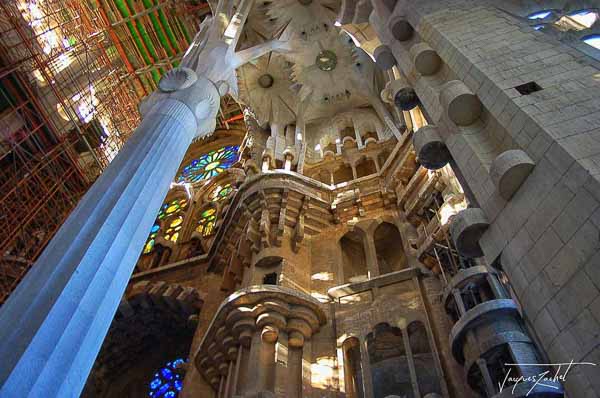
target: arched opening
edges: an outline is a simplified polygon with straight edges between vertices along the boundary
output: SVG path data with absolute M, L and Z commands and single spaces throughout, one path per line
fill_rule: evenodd
M 179 366 L 188 357 L 193 336 L 197 326 L 196 319 L 202 303 L 199 292 L 188 287 L 156 282 L 137 289 L 137 293 L 124 297 L 115 315 L 81 396 L 87 398 L 145 397 L 152 396 L 176 397 L 182 386 L 184 367 Z M 159 299 L 155 300 L 150 299 L 150 292 Z M 161 304 L 166 302 L 173 303 L 173 306 Z
M 364 396 L 362 370 L 360 347 L 360 341 L 355 337 L 347 338 L 342 345 L 344 364 L 344 375 L 346 398 L 363 398 Z
M 375 245 L 380 274 L 385 274 L 400 270 L 406 267 L 407 263 L 406 257 L 402 248 L 402 240 L 399 232 L 396 226 L 387 222 L 383 222 L 375 229 L 374 236 Z
M 421 321 L 413 321 L 408 325 L 407 330 L 411 350 L 416 373 L 417 381 L 420 394 L 424 396 L 430 393 L 436 393 L 441 394 L 441 390 L 435 364 L 433 353 L 430 344 L 425 326 Z
M 356 164 L 356 168 L 357 178 L 359 178 L 373 174 L 377 173 L 377 169 L 375 163 L 372 159 L 368 158 L 364 158 Z
M 373 394 L 375 398 L 384 398 L 390 395 L 395 395 L 408 398 L 414 397 L 408 361 L 403 339 L 402 332 L 399 328 L 392 327 L 386 323 L 375 325 L 374 331 L 367 335 L 367 348 L 371 369 L 373 389 Z
M 342 165 L 341 167 L 334 171 L 333 178 L 336 185 L 341 183 L 350 181 L 353 179 L 353 175 L 352 168 L 348 165 Z
M 368 279 L 368 271 L 364 246 L 363 234 L 355 231 L 350 231 L 343 236 L 340 241 L 340 244 L 342 252 L 343 274 L 345 284 L 346 283 L 353 283 L 363 281 Z

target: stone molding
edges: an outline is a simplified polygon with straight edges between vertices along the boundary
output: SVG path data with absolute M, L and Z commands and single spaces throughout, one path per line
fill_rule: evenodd
M 294 347 L 302 347 L 304 343 L 326 323 L 326 316 L 318 300 L 304 293 L 292 289 L 274 285 L 256 285 L 236 291 L 225 300 L 216 312 L 195 354 L 197 368 L 207 381 L 214 387 L 219 380 L 216 376 L 223 373 L 220 368 L 225 369 L 224 365 L 233 354 L 232 348 L 239 346 L 249 347 L 254 331 L 260 331 L 262 340 L 268 343 L 277 342 L 280 332 L 287 332 L 292 341 L 287 341 Z

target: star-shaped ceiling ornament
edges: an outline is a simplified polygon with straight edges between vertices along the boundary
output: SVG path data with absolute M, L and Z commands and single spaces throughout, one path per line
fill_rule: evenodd
M 322 36 L 320 40 L 310 43 L 306 43 L 301 50 L 285 55 L 293 61 L 292 74 L 292 80 L 300 87 L 299 96 L 301 101 L 310 97 L 310 103 L 306 113 L 319 117 L 323 113 L 332 111 L 331 105 L 335 108 L 350 104 L 358 105 L 357 101 L 364 102 L 361 90 L 357 83 L 361 69 L 369 66 L 361 64 L 371 62 L 355 52 L 355 47 L 351 40 L 345 34 L 341 34 L 336 33 Z
M 268 1 L 259 1 L 255 2 L 247 19 L 240 39 L 240 44 L 237 50 L 241 50 L 267 41 L 274 38 L 279 38 L 288 23 L 275 17 L 268 15 L 268 11 L 272 8 L 272 2 Z
M 280 55 L 271 53 L 262 57 L 254 64 L 248 64 L 238 70 L 240 86 L 240 99 L 251 106 L 259 123 L 263 126 L 266 122 L 284 124 L 295 122 L 296 116 L 297 102 L 295 92 L 289 88 L 294 84 L 290 79 L 290 64 Z
M 283 40 L 287 40 L 292 38 L 310 41 L 318 39 L 322 35 L 332 32 L 338 11 L 338 1 L 332 0 L 278 0 L 270 2 L 267 12 L 268 16 L 273 20 L 278 22 L 281 32 L 279 38 Z

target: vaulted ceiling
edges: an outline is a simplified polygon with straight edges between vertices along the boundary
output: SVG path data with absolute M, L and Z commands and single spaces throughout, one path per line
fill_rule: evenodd
M 256 1 L 245 24 L 239 48 L 243 49 L 273 39 L 289 42 L 288 51 L 268 54 L 238 70 L 240 100 L 253 109 L 260 124 L 278 124 L 283 125 L 294 123 L 301 116 L 306 123 L 322 118 L 334 116 L 338 112 L 365 105 L 378 94 L 374 88 L 375 68 L 371 57 L 356 45 L 351 37 L 335 25 L 340 2 L 335 0 L 278 0 L 274 1 Z

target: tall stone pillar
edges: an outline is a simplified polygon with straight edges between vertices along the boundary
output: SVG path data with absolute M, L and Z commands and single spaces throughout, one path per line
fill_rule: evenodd
M 206 128 L 204 121 L 214 117 L 218 109 L 220 96 L 215 84 L 187 69 L 175 81 L 172 74 L 161 82 L 162 93 L 154 95 L 149 102 L 142 123 L 110 165 L 82 199 L 36 263 L 0 311 L 0 397 L 72 397 L 79 396 L 114 315 L 156 215 L 190 143 L 198 133 L 210 130 L 211 121 Z

